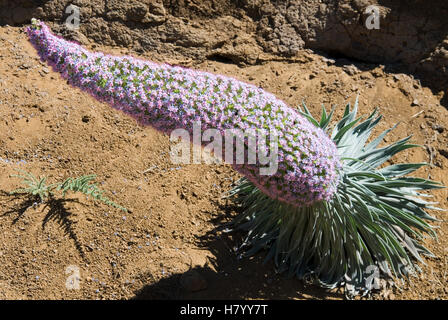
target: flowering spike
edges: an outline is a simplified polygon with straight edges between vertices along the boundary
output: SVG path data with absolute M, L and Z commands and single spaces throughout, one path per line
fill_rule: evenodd
M 31 41 L 37 50 L 42 60 L 46 61 L 72 85 L 80 88 L 97 98 L 132 116 L 142 123 L 152 125 L 161 131 L 168 132 L 177 128 L 186 129 L 191 135 L 193 131 L 193 123 L 200 121 L 204 130 L 210 128 L 218 129 L 222 135 L 225 129 L 255 130 L 273 134 L 278 140 L 278 170 L 275 174 L 262 176 L 257 170 L 261 167 L 260 160 L 255 164 L 231 164 L 237 170 L 273 199 L 285 202 L 298 207 L 311 205 L 317 202 L 331 199 L 336 190 L 339 177 L 338 170 L 340 166 L 336 146 L 322 130 L 314 125 L 273 95 L 255 86 L 225 76 L 166 65 L 161 65 L 127 56 L 116 56 L 90 52 L 79 46 L 54 35 L 44 23 L 34 21 L 32 25 L 27 31 Z M 268 146 L 258 145 L 260 149 Z

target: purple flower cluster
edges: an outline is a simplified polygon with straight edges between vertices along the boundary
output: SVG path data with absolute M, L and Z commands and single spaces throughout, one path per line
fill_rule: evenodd
M 200 121 L 203 130 L 210 128 L 218 129 L 222 133 L 227 129 L 237 128 L 243 130 L 273 131 L 278 138 L 278 169 L 276 174 L 265 176 L 257 174 L 260 164 L 233 165 L 235 169 L 245 176 L 270 197 L 297 206 L 310 205 L 318 201 L 330 199 L 335 192 L 338 182 L 340 164 L 335 144 L 325 133 L 273 95 L 255 86 L 225 76 L 168 65 L 162 65 L 128 56 L 119 57 L 100 53 L 89 52 L 76 43 L 72 43 L 54 35 L 44 23 L 39 23 L 27 29 L 30 40 L 38 52 L 42 60 L 47 62 L 72 85 L 80 88 L 97 98 L 136 118 L 140 123 L 153 126 L 166 133 L 176 128 L 183 128 L 192 133 L 193 123 Z

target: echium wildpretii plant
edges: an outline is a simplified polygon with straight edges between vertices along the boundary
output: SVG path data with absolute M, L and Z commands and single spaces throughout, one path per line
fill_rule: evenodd
M 56 36 L 41 22 L 34 20 L 27 31 L 31 41 L 41 57 L 73 85 L 135 118 L 142 124 L 151 125 L 166 133 L 181 127 L 193 133 L 193 123 L 201 122 L 201 129 L 217 128 L 223 135 L 224 130 L 236 128 L 244 130 L 255 129 L 262 132 L 272 130 L 278 138 L 278 170 L 274 175 L 264 176 L 258 174 L 259 164 L 231 165 L 245 176 L 229 194 L 244 205 L 245 211 L 235 219 L 234 226 L 246 229 L 248 234 L 242 248 L 247 248 L 246 255 L 265 248 L 269 250 L 268 258 L 273 258 L 280 271 L 286 271 L 301 278 L 311 276 L 324 286 L 331 287 L 349 283 L 352 292 L 371 289 L 367 280 L 372 274 L 372 266 L 377 267 L 382 275 L 406 277 L 415 267 L 413 258 L 420 260 L 420 254 L 431 254 L 419 243 L 425 232 L 434 235 L 432 228 L 425 220 L 434 220 L 425 211 L 432 204 L 421 199 L 421 190 L 440 188 L 440 184 L 425 179 L 404 177 L 425 164 L 403 164 L 380 167 L 397 152 L 414 146 L 405 139 L 386 147 L 377 148 L 387 131 L 366 145 L 371 132 L 380 119 L 374 112 L 363 122 L 356 118 L 357 103 L 352 111 L 348 106 L 342 119 L 331 130 L 330 121 L 332 116 L 323 111 L 320 121 L 316 121 L 305 107 L 305 112 L 300 113 L 290 108 L 282 101 L 258 87 L 225 76 L 145 61 L 128 56 L 121 57 L 92 52 Z
M 178 128 L 183 128 L 192 133 L 194 123 L 200 122 L 202 130 L 216 127 L 224 136 L 224 130 L 237 128 L 243 131 L 250 129 L 270 130 L 274 128 L 278 138 L 278 172 L 270 176 L 261 176 L 257 174 L 258 165 L 235 165 L 235 168 L 273 198 L 298 206 L 311 204 L 317 201 L 330 199 L 337 188 L 339 162 L 335 145 L 321 129 L 316 127 L 276 97 L 253 85 L 248 84 L 224 76 L 166 65 L 161 65 L 127 56 L 119 57 L 90 52 L 76 44 L 68 42 L 52 34 L 45 24 L 36 22 L 28 30 L 31 41 L 38 51 L 41 58 L 49 64 L 73 85 L 85 90 L 99 100 L 104 101 L 134 117 L 144 124 L 150 124 L 166 133 Z

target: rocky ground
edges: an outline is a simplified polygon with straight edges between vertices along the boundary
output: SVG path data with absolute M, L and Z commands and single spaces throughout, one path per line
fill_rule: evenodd
M 72 37 L 83 43 L 90 41 L 105 45 L 131 48 L 137 52 L 157 52 L 176 59 L 213 60 L 226 61 L 241 65 L 256 65 L 267 60 L 266 54 L 271 54 L 281 59 L 295 56 L 301 49 L 308 48 L 335 56 L 388 65 L 392 72 L 407 72 L 418 76 L 424 85 L 432 89 L 434 93 L 446 92 L 442 104 L 448 106 L 446 90 L 448 86 L 448 25 L 445 20 L 448 15 L 448 3 L 444 0 L 423 1 L 419 0 L 295 0 L 286 1 L 266 0 L 102 0 L 95 1 L 83 0 L 0 0 L 0 24 L 19 25 L 29 22 L 32 17 L 55 23 L 53 27 L 67 36 Z M 70 4 L 80 8 L 81 25 L 77 31 L 70 32 L 63 26 L 66 21 L 70 21 L 71 10 L 66 10 Z M 365 9 L 370 5 L 376 5 L 379 13 L 379 29 L 366 29 L 366 22 L 369 16 Z
M 275 274 L 273 264 L 262 265 L 263 254 L 251 259 L 237 260 L 234 249 L 241 240 L 239 234 L 214 233 L 213 230 L 237 213 L 237 208 L 220 197 L 239 176 L 229 166 L 199 165 L 176 166 L 170 163 L 169 138 L 151 128 L 141 127 L 135 121 L 69 86 L 39 60 L 20 26 L 0 26 L 0 299 L 343 299 L 341 291 L 329 291 Z M 147 3 L 151 16 L 142 6 L 142 21 L 131 22 L 126 10 L 113 8 L 126 4 L 126 1 L 108 1 L 106 14 L 100 5 L 86 6 L 99 17 L 89 27 L 81 25 L 82 32 L 74 33 L 88 48 L 117 54 L 126 54 L 223 74 L 258 85 L 280 97 L 293 107 L 305 100 L 312 113 L 318 113 L 323 102 L 328 107 L 338 105 L 336 117 L 340 117 L 346 101 L 353 102 L 360 95 L 360 114 L 367 114 L 377 107 L 384 116 L 379 131 L 399 122 L 398 126 L 384 141 L 390 143 L 411 134 L 414 141 L 423 147 L 405 151 L 393 161 L 428 162 L 430 165 L 416 173 L 448 184 L 448 112 L 445 106 L 446 92 L 405 68 L 404 59 L 399 63 L 364 62 L 348 57 L 305 49 L 311 41 L 302 38 L 304 45 L 286 46 L 295 52 L 278 52 L 284 49 L 268 49 L 271 40 L 261 41 L 263 12 L 257 14 L 257 1 L 243 1 L 241 16 L 230 6 L 214 6 L 204 1 L 192 8 L 196 2 L 192 1 L 186 6 L 168 6 L 170 1 Z M 128 214 L 81 197 L 69 197 L 63 206 L 34 206 L 23 199 L 6 193 L 20 186 L 20 180 L 10 176 L 17 168 L 48 177 L 51 183 L 67 177 L 95 173 L 101 188 L 108 190 L 107 196 L 131 210 Z M 447 299 L 448 228 L 445 222 L 436 222 L 438 240 L 426 239 L 426 244 L 438 258 L 425 259 L 421 275 L 401 285 L 372 295 L 376 299 Z M 144 36 L 151 43 L 133 41 L 140 38 L 132 32 L 131 41 L 124 36 L 126 32 L 107 32 L 115 22 L 135 32 L 147 29 L 165 39 Z M 40 1 L 43 15 L 55 14 L 61 1 Z M 433 193 L 442 208 L 448 208 L 448 194 L 445 189 Z M 66 281 L 79 271 L 79 290 L 67 290 Z M 24 22 L 17 12 L 10 14 L 11 24 Z M 168 30 L 184 30 L 169 42 Z M 105 20 L 105 28 L 91 33 L 82 28 L 103 28 L 101 19 Z M 26 7 L 21 13 L 25 17 L 37 7 Z M 446 213 L 434 212 L 439 219 L 446 220 Z M 0 6 L 10 6 L 12 2 L 0 1 Z M 279 35 L 289 34 L 280 28 Z M 112 37 L 123 37 L 123 43 Z

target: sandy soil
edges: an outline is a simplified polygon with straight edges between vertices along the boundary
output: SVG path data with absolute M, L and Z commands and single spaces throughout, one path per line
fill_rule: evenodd
M 169 138 L 153 129 L 138 126 L 134 120 L 68 85 L 39 60 L 35 51 L 28 42 L 22 28 L 0 27 L 0 211 L 0 299 L 258 299 L 343 299 L 342 291 L 328 291 L 275 273 L 271 263 L 262 266 L 263 254 L 251 259 L 238 260 L 234 250 L 240 240 L 240 234 L 223 234 L 212 231 L 236 214 L 239 209 L 220 197 L 239 176 L 229 166 L 205 165 L 178 166 L 171 164 L 169 156 Z M 305 50 L 292 59 L 268 59 L 261 65 L 243 67 L 216 61 L 172 60 L 167 56 L 147 53 L 146 58 L 229 75 L 258 85 L 275 94 L 294 107 L 304 100 L 313 112 L 319 112 L 321 104 L 337 104 L 337 118 L 341 115 L 345 101 L 352 101 L 360 93 L 360 112 L 365 115 L 378 106 L 384 117 L 379 130 L 401 122 L 384 142 L 391 142 L 411 134 L 414 141 L 424 147 L 403 152 L 395 161 L 430 162 L 431 166 L 421 169 L 417 175 L 448 183 L 448 112 L 440 103 L 441 98 L 406 74 L 393 74 L 394 69 L 371 64 L 355 63 L 342 59 L 332 60 Z M 84 174 L 97 174 L 97 181 L 111 199 L 129 208 L 131 212 L 125 213 L 81 197 L 71 197 L 62 205 L 34 206 L 23 198 L 10 196 L 6 193 L 20 186 L 20 179 L 10 177 L 18 167 L 39 176 L 47 176 L 50 182 Z M 423 274 L 398 288 L 373 294 L 373 299 L 448 299 L 447 278 L 448 228 L 445 222 L 437 222 L 439 241 L 428 239 L 426 244 L 438 258 L 424 260 Z M 96 46 L 89 48 L 120 54 L 138 54 L 118 48 Z M 433 192 L 443 208 L 448 208 L 447 190 Z M 68 290 L 65 283 L 79 271 L 79 289 Z M 446 220 L 446 213 L 434 212 L 439 219 Z

